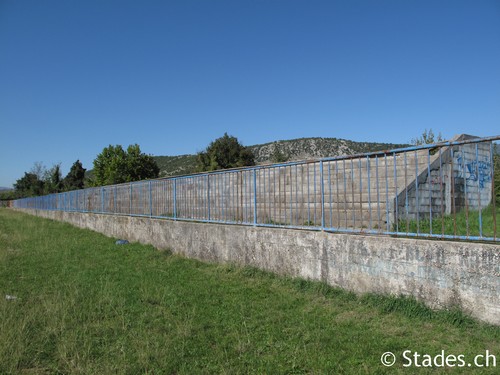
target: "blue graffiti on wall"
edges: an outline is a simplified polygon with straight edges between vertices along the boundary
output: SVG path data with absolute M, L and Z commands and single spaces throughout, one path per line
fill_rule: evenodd
M 464 177 L 468 181 L 479 182 L 479 188 L 483 189 L 485 184 L 486 183 L 491 182 L 491 163 L 488 161 L 476 161 L 478 160 L 469 161 L 465 160 L 465 164 L 466 170 L 464 171 L 462 170 L 464 165 L 463 160 L 461 155 L 457 159 L 460 170 L 459 177 Z

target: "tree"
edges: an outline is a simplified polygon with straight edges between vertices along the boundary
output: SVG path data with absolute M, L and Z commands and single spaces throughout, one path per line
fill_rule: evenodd
M 138 144 L 133 144 L 135 145 L 130 145 L 127 149 L 127 167 L 128 173 L 130 177 L 130 181 L 134 181 L 146 179 L 151 178 L 158 178 L 160 170 L 156 162 L 152 156 L 142 153 Z
M 8 190 L 4 191 L 0 191 L 0 205 L 2 201 L 14 200 L 22 197 L 14 190 Z
M 51 169 L 47 171 L 44 183 L 45 191 L 45 193 L 49 194 L 53 193 L 57 193 L 62 191 L 62 186 L 63 186 L 61 177 L 60 164 L 55 164 Z
M 79 159 L 75 162 L 74 162 L 65 178 L 63 180 L 63 185 L 65 190 L 68 191 L 72 190 L 81 189 L 84 187 L 85 171 L 87 170 L 83 166 Z
M 236 137 L 230 136 L 226 133 L 223 136 L 211 142 L 205 151 L 199 152 L 197 156 L 197 171 L 209 171 L 255 165 L 254 156 L 252 151 L 240 144 Z
M 433 132 L 430 128 L 428 132 L 426 128 L 425 129 L 422 135 L 418 138 L 414 138 L 409 142 L 412 144 L 417 146 L 419 145 L 432 144 L 444 141 L 443 137 L 442 136 L 440 132 L 436 137 Z
M 44 192 L 44 181 L 39 178 L 35 173 L 25 172 L 24 176 L 16 181 L 14 188 L 17 194 L 21 197 L 25 197 L 42 195 Z
M 127 151 L 124 151 L 121 145 L 114 146 L 110 145 L 104 148 L 102 152 L 98 155 L 94 161 L 94 168 L 95 180 L 94 184 L 97 186 L 114 184 L 141 180 L 151 178 L 157 178 L 159 174 L 159 168 L 152 157 L 141 152 L 138 144 L 128 146 Z
M 38 161 L 39 162 L 35 162 L 29 173 L 33 174 L 37 176 L 38 180 L 43 181 L 44 181 L 48 178 L 49 174 L 49 173 L 46 166 L 42 162 Z
M 19 197 L 38 196 L 46 194 L 56 193 L 62 191 L 62 185 L 60 164 L 55 164 L 51 169 L 47 169 L 42 162 L 35 162 L 34 165 L 29 172 L 25 172 L 24 176 L 16 181 L 14 188 L 15 195 Z

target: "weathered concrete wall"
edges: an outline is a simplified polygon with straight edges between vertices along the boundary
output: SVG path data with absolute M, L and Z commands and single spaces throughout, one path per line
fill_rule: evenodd
M 484 321 L 500 325 L 500 250 L 498 245 L 405 239 L 397 239 L 389 237 L 336 234 L 312 231 L 198 223 L 113 215 L 89 214 L 57 211 L 21 210 L 35 215 L 68 222 L 78 227 L 91 229 L 109 236 L 150 244 L 160 249 L 170 248 L 176 253 L 210 262 L 227 262 L 258 267 L 272 272 L 322 281 L 359 293 L 369 292 L 399 295 L 412 295 L 435 309 L 456 305 L 473 316 Z

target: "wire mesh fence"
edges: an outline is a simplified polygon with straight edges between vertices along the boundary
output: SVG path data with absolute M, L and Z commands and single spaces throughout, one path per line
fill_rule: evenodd
M 220 223 L 294 228 L 340 232 L 368 233 L 490 241 L 498 241 L 496 216 L 494 159 L 496 154 L 494 142 L 500 137 L 476 138 L 463 136 L 451 142 L 356 155 L 259 166 L 92 188 L 13 201 L 13 207 L 38 209 L 126 215 Z

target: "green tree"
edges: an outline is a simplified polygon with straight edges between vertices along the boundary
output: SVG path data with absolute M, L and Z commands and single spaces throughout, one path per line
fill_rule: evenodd
M 138 144 L 128 146 L 127 151 L 123 150 L 122 145 L 110 145 L 104 148 L 102 152 L 98 155 L 94 161 L 94 184 L 98 186 L 114 184 L 142 180 L 142 179 L 157 178 L 159 174 L 159 169 L 156 163 L 152 157 L 141 152 Z
M 29 172 L 25 172 L 24 176 L 16 181 L 14 185 L 14 189 L 19 197 L 26 197 L 42 195 L 44 192 L 44 181 L 39 178 L 37 174 Z
M 65 178 L 63 180 L 63 185 L 65 190 L 67 191 L 81 189 L 84 187 L 85 173 L 86 169 L 83 166 L 79 159 L 75 162 L 74 162 Z
M 62 191 L 62 182 L 61 175 L 60 164 L 55 164 L 51 169 L 47 171 L 46 176 L 44 182 L 44 193 L 48 194 L 55 193 Z
M 127 170 L 129 178 L 129 181 L 134 181 L 152 178 L 158 178 L 160 170 L 156 162 L 152 156 L 142 153 L 138 144 L 129 145 L 127 149 Z
M 20 198 L 20 195 L 14 190 L 8 190 L 4 191 L 1 191 L 0 194 L 0 202 L 3 201 L 13 200 L 16 199 Z
M 240 144 L 236 137 L 230 136 L 226 133 L 223 136 L 210 143 L 206 150 L 198 153 L 197 158 L 197 171 L 209 171 L 255 165 L 254 156 L 252 151 Z
M 427 130 L 426 128 L 423 133 L 420 137 L 416 138 L 414 138 L 409 142 L 412 144 L 417 146 L 419 145 L 432 144 L 444 141 L 443 137 L 442 136 L 440 132 L 436 137 L 432 129 Z

